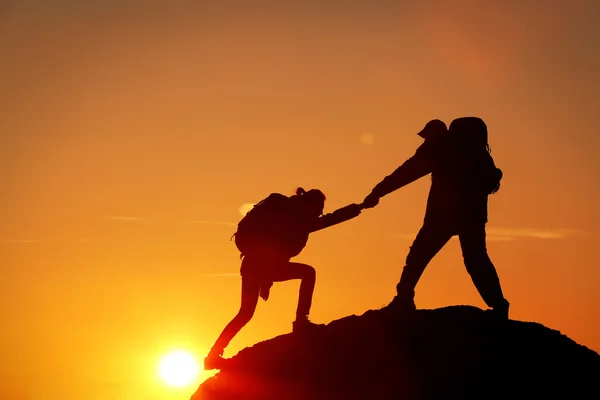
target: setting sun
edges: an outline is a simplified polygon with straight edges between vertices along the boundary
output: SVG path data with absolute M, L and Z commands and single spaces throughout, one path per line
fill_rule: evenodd
M 193 355 L 184 351 L 173 351 L 164 357 L 161 361 L 159 369 L 159 373 L 165 384 L 174 387 L 182 387 L 193 383 L 199 374 L 199 367 L 197 362 Z

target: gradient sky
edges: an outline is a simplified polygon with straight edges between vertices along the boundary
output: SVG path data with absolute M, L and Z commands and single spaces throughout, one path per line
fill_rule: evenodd
M 230 239 L 244 204 L 257 202 L 272 192 L 291 194 L 295 187 L 320 188 L 328 195 L 327 211 L 361 200 L 376 184 L 413 153 L 422 140 L 415 134 L 429 119 L 477 115 L 487 120 L 494 159 L 505 175 L 500 192 L 490 198 L 489 252 L 497 267 L 514 319 L 540 322 L 600 352 L 600 210 L 600 141 L 597 117 L 600 106 L 600 1 L 549 1 L 436 1 L 302 2 L 302 6 L 253 1 L 253 6 L 223 1 L 217 6 L 204 2 L 122 2 L 118 5 L 71 4 L 77 2 L 2 2 L 0 8 L 0 266 L 0 352 L 0 397 L 15 399 L 187 399 L 195 388 L 167 389 L 156 377 L 157 360 L 172 348 L 185 348 L 201 359 L 239 306 L 239 254 Z M 383 306 L 391 300 L 411 241 L 421 224 L 430 180 L 425 178 L 394 193 L 356 219 L 313 235 L 299 260 L 317 267 L 317 282 L 311 318 L 320 323 Z M 485 308 L 464 267 L 457 241 L 451 241 L 431 263 L 418 286 L 416 301 L 421 309 L 463 303 Z M 291 330 L 299 282 L 276 283 L 267 304 L 261 300 L 253 321 L 235 338 L 225 355 L 230 357 L 242 348 Z

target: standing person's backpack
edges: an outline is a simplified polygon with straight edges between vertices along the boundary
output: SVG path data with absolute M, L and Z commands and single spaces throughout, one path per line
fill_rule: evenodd
M 261 241 L 267 240 L 278 234 L 282 222 L 289 210 L 289 197 L 278 193 L 273 193 L 258 203 L 246 214 L 238 224 L 238 228 L 234 236 L 236 245 L 241 254 L 240 259 L 254 250 L 260 245 Z
M 457 137 L 460 142 L 467 143 L 476 148 L 485 150 L 477 153 L 478 155 L 475 164 L 470 166 L 471 170 L 470 172 L 477 175 L 476 181 L 481 190 L 490 195 L 496 193 L 500 188 L 500 182 L 503 177 L 503 173 L 501 169 L 497 168 L 491 155 L 491 149 L 488 143 L 488 133 L 487 126 L 481 118 L 475 117 L 463 117 L 453 120 L 448 130 L 455 135 L 461 135 Z

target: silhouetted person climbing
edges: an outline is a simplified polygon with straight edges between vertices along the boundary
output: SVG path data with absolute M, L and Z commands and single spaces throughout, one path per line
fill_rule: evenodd
M 425 140 L 413 156 L 406 161 L 390 175 L 383 179 L 364 200 L 363 207 L 370 208 L 377 205 L 380 198 L 431 173 L 432 181 L 423 225 L 410 248 L 397 290 L 397 294 L 389 306 L 399 311 L 415 309 L 414 290 L 424 270 L 430 261 L 454 235 L 458 235 L 466 268 L 482 298 L 495 314 L 503 318 L 508 318 L 509 303 L 504 297 L 496 270 L 487 253 L 486 244 L 486 232 L 488 196 L 499 190 L 502 171 L 495 166 L 488 143 L 488 128 L 482 119 L 474 117 L 463 117 L 454 120 L 447 129 L 445 123 L 439 120 L 430 120 L 419 134 Z
M 296 318 L 293 324 L 293 331 L 297 332 L 316 325 L 308 320 L 316 278 L 315 269 L 311 266 L 290 261 L 291 258 L 297 256 L 307 244 L 309 234 L 353 218 L 359 215 L 362 209 L 360 205 L 352 204 L 322 216 L 326 197 L 321 191 L 314 189 L 307 191 L 299 187 L 294 195 L 290 197 L 275 192 L 257 204 L 239 223 L 237 231 L 234 235 L 236 245 L 240 251 L 242 260 L 240 272 L 242 279 L 241 305 L 237 314 L 225 328 L 215 343 L 205 361 L 205 369 L 220 369 L 223 351 L 236 334 L 251 320 L 257 305 L 259 296 L 267 301 L 272 283 L 297 279 L 301 280 Z

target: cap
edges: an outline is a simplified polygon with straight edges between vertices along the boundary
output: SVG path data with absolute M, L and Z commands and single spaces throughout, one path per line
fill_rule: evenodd
M 446 124 L 442 121 L 438 119 L 435 119 L 428 122 L 425 126 L 418 134 L 420 136 L 425 139 L 447 132 L 447 128 Z

